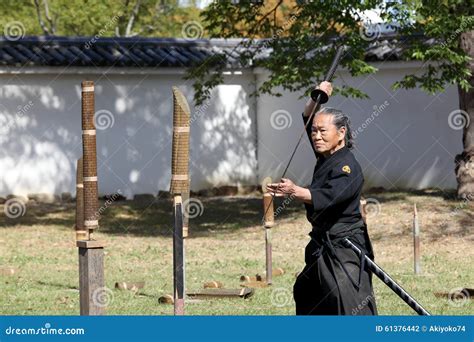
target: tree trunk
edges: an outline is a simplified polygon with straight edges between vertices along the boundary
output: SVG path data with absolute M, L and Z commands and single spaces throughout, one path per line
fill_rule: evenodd
M 459 198 L 470 201 L 474 200 L 474 76 L 471 76 L 469 81 L 472 88 L 467 92 L 458 87 L 459 95 L 460 109 L 465 117 L 464 119 L 466 123 L 463 128 L 463 152 L 455 156 L 455 172 L 458 184 L 457 190 L 457 194 Z M 460 37 L 460 46 L 472 59 L 469 63 L 471 74 L 474 74 L 474 30 L 462 33 Z

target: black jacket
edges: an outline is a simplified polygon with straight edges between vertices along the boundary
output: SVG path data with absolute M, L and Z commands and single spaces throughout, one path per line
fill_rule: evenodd
M 307 218 L 313 226 L 312 236 L 317 231 L 321 232 L 330 229 L 335 223 L 356 223 L 362 219 L 359 207 L 362 188 L 364 181 L 362 170 L 358 162 L 349 148 L 345 146 L 326 158 L 315 151 L 311 138 L 311 125 L 308 125 L 307 134 L 314 152 L 317 159 L 317 163 L 314 169 L 312 181 L 309 189 L 311 193 L 312 200 L 312 204 L 305 203 Z M 303 116 L 304 124 L 308 119 Z

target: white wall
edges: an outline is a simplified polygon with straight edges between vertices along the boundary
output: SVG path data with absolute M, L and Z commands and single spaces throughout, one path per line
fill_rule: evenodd
M 14 194 L 75 192 L 75 162 L 82 154 L 80 85 L 82 80 L 92 80 L 96 82 L 95 103 L 98 125 L 106 128 L 97 130 L 99 192 L 103 194 L 120 192 L 130 197 L 138 193 L 156 193 L 160 190 L 168 190 L 171 175 L 172 85 L 178 86 L 187 97 L 193 113 L 191 129 L 191 158 L 190 169 L 193 191 L 219 184 L 256 184 L 255 106 L 248 95 L 252 88 L 253 75 L 226 75 L 224 83 L 214 91 L 211 100 L 203 105 L 199 112 L 192 107 L 192 86 L 181 79 L 182 70 L 162 74 L 154 70 L 140 70 L 142 74 L 121 74 L 119 70 L 110 71 L 105 75 L 91 73 L 77 74 L 82 70 L 67 69 L 66 73 L 59 75 L 57 69 L 37 69 L 35 73 L 1 74 L 0 113 L 0 123 L 4 128 L 0 140 L 0 195 Z
M 226 75 L 224 84 L 215 89 L 210 101 L 198 110 L 193 108 L 191 82 L 182 80 L 183 69 L 102 69 L 68 68 L 61 70 L 54 68 L 27 68 L 20 70 L 0 69 L 0 196 L 12 194 L 75 192 L 75 164 L 82 151 L 80 85 L 82 80 L 94 80 L 96 84 L 96 112 L 102 111 L 102 119 L 111 119 L 114 123 L 98 120 L 108 128 L 97 131 L 99 191 L 103 195 L 119 191 L 129 197 L 139 193 L 155 193 L 169 188 L 170 175 L 172 116 L 171 86 L 178 85 L 187 97 L 192 108 L 190 172 L 193 190 L 227 184 L 258 184 L 266 176 L 279 178 L 302 129 L 301 114 L 306 99 L 298 99 L 299 94 L 288 94 L 279 98 L 262 95 L 257 100 L 248 97 L 255 87 L 254 81 L 262 82 L 266 76 L 263 72 Z M 403 187 L 421 188 L 428 187 L 455 188 L 454 155 L 462 151 L 462 131 L 452 129 L 448 124 L 448 114 L 458 108 L 457 90 L 454 86 L 438 96 L 429 96 L 419 90 L 390 91 L 390 85 L 406 72 L 416 70 L 417 64 L 386 62 L 375 76 L 352 78 L 343 72 L 335 83 L 344 81 L 368 93 L 371 100 L 356 100 L 339 97 L 331 98 L 328 105 L 345 110 L 351 117 L 353 130 L 362 129 L 357 135 L 355 153 L 364 170 L 366 186 Z M 305 137 L 287 175 L 301 185 L 309 182 L 315 161 L 308 142 Z M 374 120 L 366 126 L 361 126 L 371 115 Z M 385 106 L 374 115 L 374 106 Z
M 437 187 L 443 189 L 457 187 L 454 172 L 454 156 L 462 151 L 462 130 L 452 129 L 448 123 L 448 116 L 454 110 L 458 109 L 458 94 L 455 86 L 451 86 L 443 93 L 436 96 L 431 96 L 418 89 L 393 91 L 390 86 L 404 74 L 419 71 L 419 63 L 410 63 L 389 62 L 376 65 L 381 69 L 375 76 L 352 78 L 346 71 L 339 72 L 335 84 L 345 83 L 360 89 L 371 97 L 367 100 L 350 99 L 338 96 L 332 97 L 326 105 L 344 110 L 350 116 L 353 132 L 357 131 L 356 146 L 353 151 L 364 171 L 366 187 L 382 186 L 388 189 L 396 187 L 415 188 Z M 278 98 L 266 96 L 261 97 L 257 105 L 259 134 L 258 151 L 260 180 L 267 176 L 274 178 L 280 177 L 283 170 L 303 128 L 301 114 L 307 99 L 298 100 L 299 94 L 284 93 L 283 97 Z M 310 182 L 315 159 L 307 138 L 305 137 L 286 176 L 301 184 Z M 266 74 L 261 70 L 258 76 L 259 84 L 265 80 Z M 374 119 L 366 125 L 367 118 Z M 274 125 L 272 126 L 272 113 Z

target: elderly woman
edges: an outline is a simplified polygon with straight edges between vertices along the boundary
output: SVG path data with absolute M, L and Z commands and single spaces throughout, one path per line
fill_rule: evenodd
M 267 184 L 267 190 L 278 196 L 290 195 L 304 203 L 309 221 L 312 225 L 311 238 L 305 250 L 305 266 L 294 284 L 294 297 L 297 315 L 376 315 L 377 311 L 372 285 L 372 273 L 365 267 L 364 258 L 359 258 L 356 253 L 342 244 L 342 239 L 347 237 L 373 260 L 373 252 L 366 226 L 362 218 L 359 208 L 362 187 L 364 182 L 362 170 L 350 149 L 352 148 L 352 139 L 349 118 L 339 110 L 331 108 L 322 108 L 315 114 L 312 125 L 308 125 L 307 133 L 317 159 L 310 188 L 299 187 L 288 179 L 282 179 L 280 183 Z M 305 125 L 315 105 L 312 99 L 308 99 L 303 115 Z M 331 83 L 324 82 L 318 87 L 329 95 L 332 91 Z

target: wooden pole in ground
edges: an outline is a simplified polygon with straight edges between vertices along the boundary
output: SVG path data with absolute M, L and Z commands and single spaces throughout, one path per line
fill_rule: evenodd
M 418 221 L 417 211 L 416 202 L 414 205 L 413 232 L 414 244 L 414 270 L 415 274 L 420 274 L 421 270 L 420 259 L 420 239 L 419 235 L 420 233 L 420 229 Z
M 94 85 L 93 81 L 82 81 L 82 129 L 83 151 L 82 165 L 83 187 L 83 206 L 84 210 L 83 214 L 84 222 L 83 227 L 86 232 L 83 237 L 88 240 L 83 240 L 77 241 L 77 246 L 79 250 L 80 315 L 101 315 L 105 314 L 106 299 L 108 294 L 104 285 L 104 271 L 103 252 L 104 246 L 102 242 L 93 240 L 93 232 L 99 225 L 97 170 L 96 137 L 96 132 L 94 120 L 95 107 L 94 102 Z M 80 201 L 76 205 L 80 205 Z
M 271 194 L 266 191 L 263 195 L 264 220 L 265 233 L 266 267 L 266 281 L 268 285 L 272 284 L 272 244 L 271 229 L 274 225 L 274 210 L 273 199 Z
M 185 258 L 184 237 L 188 234 L 184 229 L 183 213 L 184 211 L 182 199 L 183 194 L 186 195 L 189 190 L 189 145 L 190 123 L 190 109 L 185 97 L 177 87 L 173 87 L 173 133 L 172 156 L 172 171 L 170 191 L 173 197 L 174 214 L 175 219 L 173 239 L 173 258 L 174 280 L 174 315 L 184 315 L 185 299 Z

